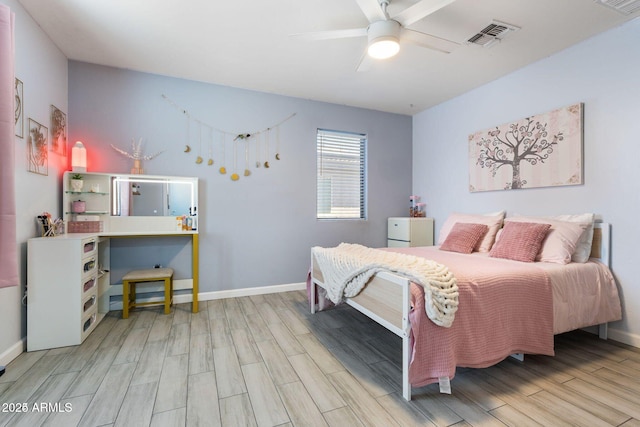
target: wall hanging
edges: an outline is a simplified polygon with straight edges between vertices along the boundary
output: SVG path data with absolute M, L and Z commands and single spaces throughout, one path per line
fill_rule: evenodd
M 227 175 L 226 153 L 229 141 L 233 152 L 233 163 L 230 176 L 231 181 L 238 181 L 241 175 L 238 166 L 239 159 L 244 155 L 244 168 L 241 172 L 243 177 L 248 177 L 252 174 L 250 168 L 252 153 L 255 153 L 255 168 L 270 168 L 270 144 L 275 143 L 275 152 L 273 158 L 277 160 L 281 160 L 280 126 L 297 114 L 293 113 L 279 122 L 265 129 L 252 132 L 235 133 L 220 129 L 191 116 L 189 112 L 175 103 L 163 93 L 162 97 L 170 104 L 184 115 L 186 120 L 185 144 L 184 153 L 188 154 L 196 151 L 195 163 L 199 165 L 204 163 L 202 154 L 203 144 L 203 127 L 207 129 L 208 160 L 206 164 L 210 166 L 215 165 L 214 154 L 214 146 L 218 143 L 220 156 L 218 172 L 222 175 Z M 197 127 L 197 147 L 192 148 L 191 129 L 193 121 Z
M 14 125 L 15 129 L 15 135 L 19 137 L 19 138 L 23 138 L 24 126 L 24 117 L 23 92 L 23 82 L 16 78 L 15 82 L 14 99 L 15 97 L 14 106 L 14 113 L 15 121 Z
M 473 192 L 570 185 L 578 185 L 583 183 L 583 104 L 579 103 L 477 132 L 469 136 L 469 191 Z
M 44 126 L 29 117 L 28 123 L 29 129 L 27 144 L 27 168 L 29 172 L 31 172 L 43 175 L 48 175 L 48 129 Z
M 143 141 L 141 137 L 137 143 L 133 137 L 132 140 L 132 149 L 130 153 L 117 147 L 112 144 L 111 143 L 111 147 L 118 152 L 123 155 L 134 160 L 133 168 L 131 170 L 131 174 L 143 174 L 144 172 L 142 160 L 150 160 L 156 157 L 164 151 L 164 150 L 158 152 L 152 155 L 144 155 L 142 151 Z
M 67 125 L 66 114 L 55 106 L 51 104 L 51 151 L 63 156 L 67 156 Z

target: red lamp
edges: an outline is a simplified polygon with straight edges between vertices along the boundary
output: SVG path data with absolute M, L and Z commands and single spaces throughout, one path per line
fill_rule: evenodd
M 72 171 L 77 172 L 86 172 L 87 168 L 86 167 L 86 149 L 81 141 L 76 141 L 72 149 L 71 155 L 72 155 L 71 165 L 72 167 Z

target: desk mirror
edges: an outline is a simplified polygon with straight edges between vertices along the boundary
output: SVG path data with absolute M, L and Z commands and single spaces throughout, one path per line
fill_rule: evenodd
M 179 216 L 197 212 L 197 178 L 189 177 L 181 177 L 134 175 L 115 175 L 111 177 L 112 201 L 111 216 Z

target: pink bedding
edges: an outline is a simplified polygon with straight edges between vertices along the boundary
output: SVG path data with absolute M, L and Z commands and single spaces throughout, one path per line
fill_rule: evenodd
M 441 377 L 454 378 L 456 367 L 488 367 L 515 353 L 554 355 L 553 335 L 583 327 L 619 320 L 621 316 L 620 302 L 615 281 L 609 269 L 597 261 L 564 265 L 547 263 L 528 263 L 492 258 L 485 254 L 463 254 L 441 251 L 436 247 L 419 247 L 415 248 L 387 248 L 383 249 L 432 259 L 447 266 L 457 279 L 459 288 L 459 308 L 451 328 L 438 327 L 426 317 L 424 306 L 424 290 L 416 284 L 411 287 L 413 309 L 410 314 L 412 347 L 413 351 L 409 371 L 409 381 L 414 388 L 435 382 Z
M 615 281 L 610 269 L 603 264 L 593 259 L 586 263 L 572 263 L 565 265 L 550 263 L 535 263 L 538 267 L 544 270 L 549 276 L 552 284 L 553 294 L 554 328 L 554 335 L 584 327 L 620 320 L 622 316 L 621 311 L 620 299 Z
M 422 287 L 414 285 L 411 290 L 414 307 L 410 315 L 412 330 L 412 344 L 413 352 L 409 373 L 410 382 L 414 388 L 435 382 L 441 377 L 454 378 L 456 366 L 478 368 L 491 366 L 513 353 L 521 353 L 553 355 L 553 311 L 552 290 L 549 277 L 544 271 L 533 264 L 440 251 L 433 247 L 394 248 L 395 251 L 429 258 L 447 266 L 457 279 L 459 290 L 459 308 L 451 328 L 441 328 L 429 321 L 424 312 L 424 292 Z

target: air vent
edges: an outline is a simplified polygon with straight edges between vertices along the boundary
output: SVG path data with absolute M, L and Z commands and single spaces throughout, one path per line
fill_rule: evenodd
M 498 42 L 504 38 L 507 33 L 518 30 L 520 28 L 515 26 L 494 20 L 493 22 L 488 25 L 476 34 L 467 40 L 468 43 L 488 47 Z
M 613 9 L 625 15 L 628 15 L 636 12 L 640 10 L 640 0 L 596 0 L 596 2 Z

